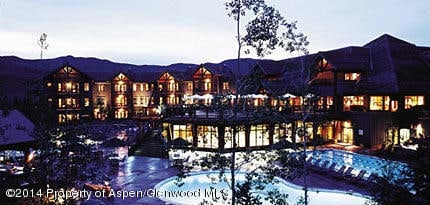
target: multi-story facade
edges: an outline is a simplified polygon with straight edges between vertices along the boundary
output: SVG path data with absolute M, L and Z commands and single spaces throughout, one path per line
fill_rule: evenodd
M 430 123 L 425 114 L 430 104 L 430 47 L 417 46 L 388 35 L 384 35 L 363 46 L 352 46 L 279 61 L 267 60 L 242 60 L 240 68 L 225 64 L 205 64 L 175 69 L 167 67 L 161 68 L 156 72 L 149 72 L 142 70 L 125 71 L 103 75 L 111 77 L 100 78 L 96 75 L 91 78 L 78 70 L 68 66 L 63 67 L 45 78 L 50 101 L 58 113 L 58 122 L 63 122 L 67 119 L 79 119 L 85 116 L 97 119 L 104 119 L 110 116 L 119 119 L 127 118 L 154 119 L 158 118 L 156 110 L 159 105 L 180 108 L 189 108 L 188 104 L 197 104 L 204 105 L 206 115 L 198 116 L 185 112 L 178 116 L 170 115 L 164 119 L 165 136 L 171 140 L 181 138 L 189 142 L 191 146 L 204 149 L 228 149 L 232 147 L 232 133 L 237 134 L 237 147 L 262 147 L 269 146 L 285 138 L 292 142 L 299 142 L 305 137 L 311 139 L 318 136 L 327 141 L 368 146 L 384 144 L 402 144 L 412 137 L 420 137 L 428 135 L 430 130 Z M 224 96 L 231 105 L 237 96 L 242 107 L 230 112 L 223 112 L 209 107 L 220 102 L 214 102 L 216 96 Z M 265 106 L 268 114 L 252 119 L 252 112 Z M 214 116 L 225 116 L 234 113 L 235 118 L 227 123 Z M 303 112 L 311 113 L 311 118 L 301 119 Z M 279 117 L 269 116 L 280 112 L 285 114 Z M 244 107 L 246 112 L 237 114 Z
M 67 65 L 56 70 L 44 78 L 44 82 L 48 96 L 47 100 L 50 106 L 54 110 L 56 110 L 58 123 L 64 123 L 69 121 L 73 121 L 92 118 L 92 94 L 93 82 L 88 76 L 77 69 Z

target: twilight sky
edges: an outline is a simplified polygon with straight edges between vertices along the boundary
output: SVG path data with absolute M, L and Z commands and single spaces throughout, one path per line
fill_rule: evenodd
M 226 14 L 223 0 L 129 0 L 125 1 L 111 0 L 37 0 L 33 1 L 17 0 L 0 0 L 0 56 L 15 55 L 23 58 L 38 59 L 40 49 L 37 44 L 38 37 L 44 32 L 48 35 L 49 48 L 44 53 L 44 58 L 53 58 L 66 55 L 85 57 L 95 57 L 123 63 L 166 65 L 179 62 L 190 63 L 218 62 L 236 57 L 235 24 Z M 328 50 L 353 45 L 362 45 L 386 33 L 418 45 L 430 46 L 430 4 L 428 0 L 405 1 L 401 0 L 332 0 L 328 1 L 296 0 L 266 0 L 269 5 L 275 5 L 289 21 L 297 20 L 299 29 L 308 36 L 310 43 L 309 50 L 313 52 Z M 282 59 L 292 56 L 282 50 L 265 58 Z M 256 57 L 252 55 L 242 55 L 246 57 Z

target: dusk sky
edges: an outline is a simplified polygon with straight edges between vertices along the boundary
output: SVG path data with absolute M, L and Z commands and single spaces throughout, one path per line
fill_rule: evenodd
M 233 20 L 227 17 L 223 0 L 130 0 L 126 1 L 108 0 L 72 0 L 41 0 L 35 1 L 13 0 L 0 0 L 0 56 L 14 55 L 24 58 L 35 59 L 39 57 L 38 37 L 45 32 L 48 36 L 49 49 L 44 52 L 44 58 L 53 58 L 66 55 L 72 55 L 76 57 L 94 57 L 119 62 L 138 64 L 153 64 L 166 65 L 179 62 L 190 63 L 218 62 L 236 57 L 235 26 Z M 298 1 L 284 0 L 271 0 L 266 2 L 278 8 L 289 22 L 297 19 L 299 30 L 309 37 L 311 52 L 323 51 L 353 45 L 361 46 L 385 33 L 421 46 L 430 46 L 430 4 L 428 0 L 405 1 L 401 0 L 374 0 L 348 1 L 342 0 L 320 1 L 302 0 Z M 284 59 L 292 55 L 279 51 L 265 58 Z M 246 57 L 256 57 L 252 55 L 242 55 Z

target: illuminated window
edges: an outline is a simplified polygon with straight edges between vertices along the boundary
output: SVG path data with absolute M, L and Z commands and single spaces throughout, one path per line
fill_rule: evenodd
M 360 73 L 345 73 L 345 80 L 354 81 L 359 79 L 360 77 Z
M 167 103 L 172 105 L 176 104 L 175 101 L 175 97 L 176 96 L 172 95 L 167 98 L 168 102 Z
M 349 111 L 351 110 L 351 106 L 363 106 L 364 104 L 364 96 L 344 96 L 343 103 L 344 101 L 344 111 Z
M 141 83 L 140 86 L 140 91 L 144 91 L 144 83 Z
M 97 86 L 97 87 L 98 92 L 102 92 L 106 89 L 104 89 L 104 85 L 100 84 Z
M 115 117 L 116 119 L 120 119 L 127 118 L 128 116 L 128 110 L 122 109 L 118 109 L 120 110 L 116 110 L 115 113 Z
M 90 99 L 88 98 L 84 98 L 84 105 L 85 107 L 89 107 L 90 105 Z
M 262 146 L 269 145 L 269 134 L 268 125 L 253 125 L 251 126 L 250 135 L 250 146 Z
M 59 108 L 63 107 L 63 103 L 61 98 L 59 99 L 58 100 L 58 106 Z
M 398 109 L 398 101 L 391 101 L 391 106 L 390 104 L 391 110 L 392 112 L 396 112 Z
M 181 139 L 185 140 L 190 144 L 192 144 L 193 140 L 192 131 L 192 124 L 187 124 L 185 125 L 173 125 L 173 139 L 181 138 Z
M 424 96 L 405 96 L 405 109 L 409 109 L 415 106 L 420 105 L 424 105 Z
M 223 82 L 223 90 L 229 90 L 229 83 L 227 82 Z
M 333 96 L 328 96 L 326 97 L 327 101 L 327 109 L 330 109 L 331 106 L 332 108 L 333 104 Z
M 204 83 L 204 90 L 206 91 L 210 91 L 212 88 L 211 81 L 208 79 L 206 79 Z
M 60 83 L 58 83 L 58 91 L 61 92 L 62 90 L 62 84 Z
M 133 91 L 136 91 L 137 89 L 137 85 L 135 84 L 133 84 Z
M 50 83 L 49 81 L 47 84 L 47 87 L 51 87 L 52 85 L 51 81 Z
M 89 91 L 90 89 L 90 87 L 89 83 L 84 83 L 84 91 Z
M 52 98 L 48 98 L 48 102 L 51 103 L 52 103 L 53 99 L 52 101 Z
M 193 89 L 193 85 L 190 81 L 190 83 L 187 83 L 187 90 L 192 90 Z
M 149 102 L 149 96 L 145 96 L 144 99 L 143 104 L 145 105 L 143 106 L 148 106 Z
M 324 97 L 320 97 L 318 101 L 317 102 L 318 109 L 324 109 Z
M 163 91 L 163 85 L 161 84 L 159 84 L 158 87 L 160 91 Z
M 138 99 L 139 98 L 135 97 L 133 99 L 133 104 L 136 105 L 138 104 Z
M 217 149 L 218 147 L 218 131 L 217 127 L 213 126 L 197 126 L 197 141 L 198 139 L 197 146 L 199 147 L 206 148 L 210 148 Z
M 126 84 L 122 84 L 120 80 L 120 83 L 115 85 L 115 91 L 118 92 L 126 92 L 127 90 L 127 86 Z
M 246 145 L 246 141 L 245 128 L 242 126 L 240 126 L 235 129 L 237 129 L 236 134 L 236 146 L 239 147 L 245 147 Z M 233 127 L 225 127 L 225 134 L 224 138 L 225 142 L 224 148 L 233 148 Z
M 175 84 L 173 80 L 169 83 L 168 91 L 175 91 Z
M 116 106 L 127 106 L 127 98 L 123 95 L 118 95 L 118 97 L 116 97 Z
M 383 110 L 383 96 L 371 96 L 370 99 L 370 110 Z
M 145 90 L 148 91 L 149 91 L 149 84 L 147 83 L 143 84 L 145 85 Z

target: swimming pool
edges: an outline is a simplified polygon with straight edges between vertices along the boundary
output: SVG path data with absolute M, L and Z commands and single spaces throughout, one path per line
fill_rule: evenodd
M 324 150 L 307 151 L 307 161 L 314 165 L 319 166 L 323 166 L 325 168 L 333 167 L 334 171 L 338 171 L 344 164 L 346 168 L 353 168 L 352 174 L 357 175 L 362 170 L 366 171 L 365 178 L 369 176 L 372 172 L 382 177 L 383 171 L 383 167 L 390 163 L 390 168 L 394 169 L 394 173 L 399 176 L 400 176 L 403 171 L 408 169 L 408 165 L 404 163 L 393 161 L 371 156 L 359 154 L 351 152 L 341 150 L 329 149 L 322 149 Z
M 219 172 L 215 171 L 204 171 L 194 173 L 182 180 L 183 184 L 182 186 L 176 185 L 176 177 L 173 177 L 163 180 L 154 187 L 158 194 L 158 198 L 168 203 L 182 205 L 197 204 L 206 200 L 215 204 L 226 204 L 230 201 L 231 193 L 229 186 L 226 181 L 212 180 L 214 179 L 218 179 Z M 363 205 L 368 199 L 362 195 L 331 190 L 318 189 L 318 190 L 310 188 L 308 193 L 310 205 L 325 205 L 329 202 L 335 204 L 343 204 L 347 201 L 351 205 Z M 292 184 L 280 178 L 276 178 L 280 183 L 268 184 L 263 192 L 267 192 L 276 188 L 282 193 L 288 193 L 288 204 L 296 204 L 299 198 L 304 195 L 303 187 Z M 245 181 L 245 172 L 237 172 L 236 177 L 237 181 Z M 226 172 L 227 181 L 228 181 L 230 174 Z M 263 201 L 263 204 L 271 204 L 267 201 Z M 261 190 L 258 194 L 263 197 Z M 214 198 L 218 198 L 218 200 L 213 200 Z M 225 195 L 225 201 L 223 198 Z

